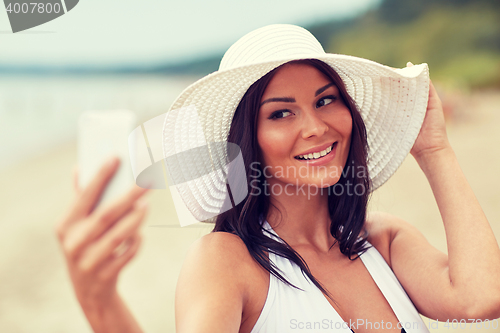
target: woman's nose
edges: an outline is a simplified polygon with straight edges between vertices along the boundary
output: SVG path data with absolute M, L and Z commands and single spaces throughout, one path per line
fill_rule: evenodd
M 302 135 L 304 139 L 306 139 L 315 136 L 321 136 L 328 131 L 329 127 L 318 115 L 316 110 L 307 110 L 303 112 L 302 127 Z

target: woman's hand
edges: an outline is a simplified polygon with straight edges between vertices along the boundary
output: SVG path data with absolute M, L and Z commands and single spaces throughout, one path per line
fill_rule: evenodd
M 56 227 L 57 234 L 68 265 L 69 273 L 79 302 L 88 318 L 90 312 L 102 309 L 116 301 L 117 296 L 116 289 L 117 278 L 121 270 L 136 254 L 141 240 L 139 228 L 146 214 L 147 206 L 138 200 L 147 190 L 134 186 L 126 193 L 109 204 L 100 206 L 94 209 L 107 184 L 113 176 L 119 165 L 118 159 L 114 158 L 104 165 L 87 187 L 83 190 L 78 189 L 76 172 L 74 179 L 74 186 L 76 193 L 76 198 L 69 211 Z
M 450 147 L 446 131 L 445 120 L 441 101 L 431 81 L 430 80 L 429 99 L 425 117 L 418 136 L 410 152 L 417 161 L 427 154 Z M 410 62 L 406 66 L 413 66 Z

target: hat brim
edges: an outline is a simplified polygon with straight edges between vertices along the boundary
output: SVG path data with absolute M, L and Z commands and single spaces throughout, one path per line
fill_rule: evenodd
M 368 60 L 351 56 L 323 53 L 316 56 L 310 54 L 298 55 L 291 57 L 217 71 L 197 81 L 184 90 L 172 105 L 170 111 L 195 106 L 198 118 L 189 117 L 179 122 L 178 126 L 182 127 L 182 139 L 174 139 L 184 148 L 194 148 L 198 143 L 189 138 L 199 137 L 197 133 L 190 133 L 201 128 L 206 142 L 226 142 L 235 111 L 240 101 L 250 86 L 270 71 L 290 61 L 305 59 L 318 59 L 328 64 L 339 74 L 345 85 L 348 93 L 354 100 L 366 126 L 369 151 L 368 162 L 368 173 L 372 183 L 372 190 L 376 189 L 386 182 L 400 166 L 410 151 L 418 135 L 425 116 L 427 106 L 429 87 L 429 73 L 427 64 L 423 64 L 401 69 L 396 69 Z M 188 207 L 195 202 L 204 207 L 214 207 L 213 199 L 223 197 L 223 179 L 210 177 L 210 181 L 202 180 L 188 184 L 181 191 Z M 165 147 L 171 146 L 174 137 L 164 130 L 163 144 L 166 157 L 173 152 Z

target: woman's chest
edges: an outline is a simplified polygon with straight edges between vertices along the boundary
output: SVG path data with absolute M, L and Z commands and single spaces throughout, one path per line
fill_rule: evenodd
M 370 332 L 401 332 L 401 326 L 398 330 L 398 319 L 382 293 L 360 258 L 352 261 L 343 256 L 336 258 L 327 258 L 314 256 L 307 253 L 300 253 L 306 262 L 313 275 L 324 288 L 329 291 L 331 298 L 326 297 L 320 290 L 306 279 L 298 267 L 285 259 L 277 257 L 277 267 L 283 271 L 285 277 L 299 289 L 291 287 L 279 281 L 275 277 L 258 279 L 253 284 L 252 295 L 243 314 L 241 332 L 257 332 L 262 330 L 251 329 L 260 325 L 261 317 L 267 317 L 266 322 L 267 331 L 271 332 L 274 324 L 279 332 L 294 332 L 301 329 L 311 332 L 321 331 L 328 332 L 350 332 L 350 328 L 357 333 Z
M 323 295 L 325 299 L 335 312 L 336 312 L 343 322 L 348 323 L 350 328 L 357 333 L 370 332 L 400 332 L 400 327 L 398 330 L 398 320 L 389 303 L 360 258 L 353 260 L 349 260 L 346 256 L 339 257 L 334 260 L 326 260 L 312 256 L 304 255 L 304 260 L 307 262 L 312 274 L 323 287 L 329 292 L 330 296 Z

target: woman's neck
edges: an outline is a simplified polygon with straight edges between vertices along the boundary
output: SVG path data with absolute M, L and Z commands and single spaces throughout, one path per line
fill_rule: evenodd
M 302 189 L 298 186 L 289 186 L 286 192 L 278 193 L 270 192 L 270 205 L 267 217 L 268 222 L 276 233 L 292 247 L 307 245 L 312 246 L 320 251 L 328 251 L 332 246 L 335 240 L 330 233 L 330 229 L 331 221 L 328 209 L 328 195 L 327 190 L 311 187 L 305 185 Z M 270 186 L 274 185 L 271 180 Z

